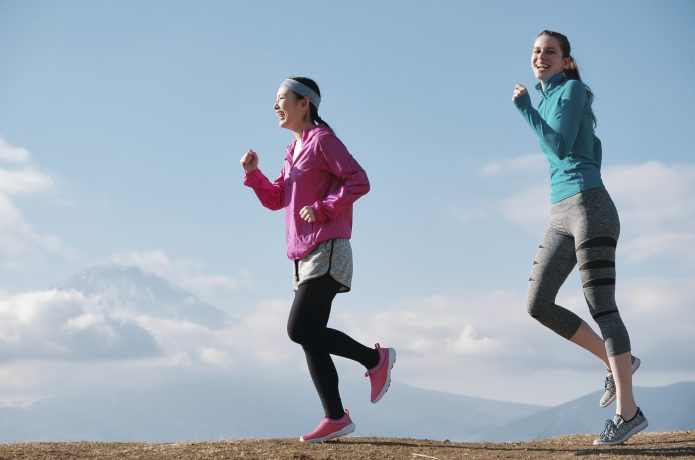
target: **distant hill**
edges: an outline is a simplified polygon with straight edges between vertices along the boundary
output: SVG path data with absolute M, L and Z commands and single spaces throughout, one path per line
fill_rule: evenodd
M 491 441 L 507 441 L 526 440 L 571 434 L 594 433 L 603 426 L 604 421 L 614 415 L 615 403 L 608 408 L 602 409 L 597 405 L 602 392 L 596 392 L 564 404 L 543 410 L 497 428 L 487 427 L 485 439 Z M 634 389 L 636 399 L 649 422 L 647 430 L 657 432 L 695 429 L 695 382 L 682 382 L 666 386 L 650 388 L 638 387 Z
M 82 292 L 85 296 L 98 297 L 100 305 L 112 311 L 121 311 L 133 314 L 147 315 L 159 318 L 177 320 L 185 320 L 212 328 L 218 328 L 231 319 L 225 312 L 203 301 L 191 293 L 151 273 L 145 272 L 136 267 L 108 264 L 90 267 L 70 277 L 52 288 L 62 290 L 74 290 Z
M 305 381 L 274 379 L 270 376 L 250 375 L 240 378 L 182 377 L 165 378 L 165 384 L 139 389 L 97 389 L 64 394 L 40 401 L 28 409 L 10 408 L 0 409 L 0 442 L 52 441 L 137 441 L 160 442 L 249 438 L 296 437 L 315 426 L 321 415 L 321 409 L 309 378 Z M 596 433 L 602 429 L 604 421 L 612 415 L 612 409 L 598 408 L 598 394 L 591 394 L 566 404 L 551 408 L 489 400 L 422 390 L 394 382 L 386 397 L 376 406 L 368 402 L 369 382 L 353 382 L 341 386 L 343 402 L 350 410 L 359 436 L 392 436 L 459 441 L 511 441 L 537 439 L 570 433 Z M 694 429 L 695 381 L 656 388 L 636 388 L 636 394 L 650 422 L 649 431 L 670 431 Z
M 19 442 L 45 440 L 62 441 L 159 441 L 204 440 L 238 438 L 297 437 L 317 424 L 322 414 L 321 407 L 310 379 L 298 381 L 251 374 L 241 378 L 182 376 L 164 377 L 165 384 L 139 389 L 96 389 L 65 394 L 39 401 L 28 409 L 12 408 L 0 409 L 0 442 Z M 423 438 L 446 439 L 456 432 L 466 431 L 470 438 L 478 437 L 475 429 L 480 423 L 507 422 L 537 412 L 542 406 L 516 404 L 428 391 L 394 383 L 385 398 L 376 406 L 369 402 L 369 380 L 358 381 L 345 377 L 351 383 L 341 385 L 343 401 L 349 409 L 361 435 L 419 437 Z

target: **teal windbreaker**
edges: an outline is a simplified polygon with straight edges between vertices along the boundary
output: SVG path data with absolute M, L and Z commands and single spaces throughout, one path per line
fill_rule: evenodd
M 561 72 L 549 78 L 544 91 L 540 83 L 535 86 L 541 97 L 537 110 L 533 108 L 529 94 L 518 97 L 514 102 L 538 137 L 540 147 L 548 159 L 551 181 L 551 203 L 555 203 L 585 190 L 603 186 L 600 172 L 602 157 L 601 141 L 594 135 L 592 111 L 585 85 L 580 80 L 566 80 Z

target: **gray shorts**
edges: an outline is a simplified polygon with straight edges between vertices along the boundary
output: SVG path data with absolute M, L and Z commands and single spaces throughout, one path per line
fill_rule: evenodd
M 295 260 L 293 266 L 293 289 L 296 291 L 299 285 L 311 279 L 318 278 L 326 274 L 330 274 L 333 279 L 342 285 L 338 292 L 348 292 L 351 287 L 351 282 L 353 270 L 352 252 L 349 239 L 341 238 L 337 238 L 319 243 L 313 251 L 303 259 Z

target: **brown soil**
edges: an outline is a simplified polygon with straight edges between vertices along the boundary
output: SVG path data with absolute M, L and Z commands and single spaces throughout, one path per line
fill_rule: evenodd
M 587 435 L 559 437 L 525 443 L 463 443 L 408 439 L 347 437 L 338 441 L 322 444 L 304 444 L 296 440 L 280 439 L 177 443 L 99 443 L 93 442 L 4 444 L 0 446 L 0 459 L 153 459 L 264 459 L 312 460 L 345 459 L 355 460 L 372 459 L 422 460 L 465 459 L 497 459 L 596 458 L 637 458 L 641 459 L 664 458 L 695 458 L 695 431 L 662 433 L 648 433 L 636 435 L 625 445 L 610 447 L 592 447 L 592 436 Z

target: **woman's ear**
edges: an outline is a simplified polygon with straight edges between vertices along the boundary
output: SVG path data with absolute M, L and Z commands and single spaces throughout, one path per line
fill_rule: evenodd
M 311 115 L 310 101 L 308 97 L 303 97 L 300 101 L 299 103 L 301 110 L 306 110 L 306 117 L 310 118 L 311 117 L 310 113 Z

